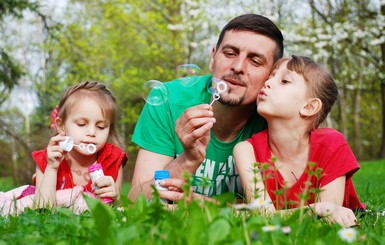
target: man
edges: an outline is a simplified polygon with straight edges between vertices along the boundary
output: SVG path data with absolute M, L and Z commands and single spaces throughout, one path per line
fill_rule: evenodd
M 169 97 L 166 103 L 160 106 L 145 105 L 137 124 L 133 137 L 133 142 L 137 143 L 141 148 L 138 153 L 132 182 L 132 186 L 128 196 L 133 202 L 142 192 L 146 198 L 151 198 L 154 172 L 159 169 L 169 169 L 172 179 L 163 183 L 175 190 L 181 185 L 184 172 L 190 173 L 193 177 L 193 190 L 195 196 L 199 195 L 210 197 L 226 192 L 234 192 L 239 197 L 242 193 L 242 188 L 234 164 L 232 152 L 235 144 L 266 128 L 266 121 L 256 113 L 255 102 L 259 91 L 268 77 L 275 61 L 283 56 L 283 37 L 279 29 L 268 18 L 254 14 L 245 14 L 237 17 L 230 21 L 221 31 L 217 44 L 212 50 L 209 67 L 212 75 L 196 77 L 192 77 L 195 83 L 190 87 L 184 87 L 180 81 L 176 80 L 165 84 L 168 90 Z M 211 84 L 212 77 L 219 78 L 227 84 L 227 90 L 220 94 L 220 99 L 211 106 L 209 105 L 212 95 L 207 91 Z M 176 201 L 183 197 L 182 191 L 164 191 L 159 193 L 164 198 Z

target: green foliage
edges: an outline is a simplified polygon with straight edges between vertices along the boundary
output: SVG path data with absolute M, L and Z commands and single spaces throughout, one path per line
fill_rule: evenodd
M 380 115 L 384 109 L 384 104 L 379 103 L 383 95 L 382 87 L 384 83 L 383 75 L 385 72 L 383 62 L 385 57 L 381 49 L 383 42 L 379 39 L 385 34 L 384 15 L 379 14 L 379 10 L 372 0 L 364 0 L 342 1 L 337 3 L 321 0 L 323 1 L 308 1 L 311 9 L 311 16 L 295 27 L 296 38 L 287 45 L 291 52 L 298 53 L 311 57 L 327 66 L 331 71 L 339 87 L 339 99 L 333 109 L 328 125 L 339 130 L 346 136 L 353 151 L 358 159 L 374 159 L 378 157 L 379 149 L 382 153 L 381 144 L 384 140 L 380 132 L 385 129 L 381 117 L 371 115 Z M 303 50 L 303 44 L 308 48 Z
M 64 12 L 64 20 L 50 29 L 49 35 L 44 41 L 44 50 L 49 57 L 45 64 L 45 76 L 37 80 L 35 89 L 40 103 L 33 116 L 32 135 L 40 135 L 42 131 L 47 132 L 50 112 L 58 104 L 62 92 L 69 86 L 85 80 L 95 80 L 105 83 L 112 91 L 117 99 L 118 105 L 121 111 L 118 124 L 118 128 L 127 147 L 126 151 L 130 157 L 128 165 L 125 169 L 125 175 L 130 177 L 138 147 L 131 142 L 132 135 L 135 125 L 145 101 L 142 94 L 144 84 L 150 80 L 167 81 L 176 78 L 176 67 L 181 64 L 188 63 L 195 63 L 199 66 L 207 65 L 209 54 L 207 53 L 204 58 L 189 44 L 207 38 L 202 31 L 202 11 L 200 4 L 205 1 L 153 1 L 149 2 L 135 1 L 93 1 L 70 1 Z M 48 138 L 34 141 L 36 149 L 45 147 Z M 194 14 L 189 13 L 194 10 Z
M 342 230 L 338 224 L 329 224 L 325 221 L 312 215 L 305 215 L 301 220 L 299 211 L 287 216 L 275 215 L 271 217 L 265 217 L 251 211 L 236 211 L 231 207 L 224 204 L 202 203 L 195 201 L 186 206 L 184 202 L 179 203 L 176 209 L 171 211 L 158 201 L 149 202 L 141 195 L 136 203 L 129 202 L 125 196 L 126 192 L 121 198 L 122 207 L 110 207 L 96 200 L 90 199 L 86 200 L 90 210 L 80 215 L 74 215 L 70 210 L 61 208 L 54 210 L 42 209 L 34 211 L 28 210 L 16 217 L 0 217 L 0 243 L 25 244 L 25 240 L 30 244 L 326 244 L 346 244 L 337 233 Z M 355 175 L 354 180 L 357 191 L 362 201 L 366 203 L 369 211 L 359 217 L 360 226 L 353 229 L 357 232 L 357 238 L 350 244 L 383 244 L 385 240 L 385 217 L 380 213 L 385 209 L 382 199 L 385 188 L 382 177 L 385 172 L 385 161 L 361 163 L 362 169 Z
M 2 0 L 0 3 L 0 20 L 6 15 L 12 15 L 21 18 L 22 16 L 22 11 L 26 9 L 35 10 L 36 12 L 38 5 L 36 2 L 32 2 L 28 0 Z
M 18 79 L 24 74 L 20 65 L 14 59 L 9 53 L 9 49 L 8 51 L 2 42 L 0 48 L 0 106 L 8 97 L 10 92 L 14 86 L 18 83 Z M 2 24 L 5 16 L 13 16 L 21 19 L 23 15 L 22 12 L 27 9 L 37 12 L 38 4 L 36 3 L 32 3 L 27 0 L 4 0 L 0 2 L 0 24 Z

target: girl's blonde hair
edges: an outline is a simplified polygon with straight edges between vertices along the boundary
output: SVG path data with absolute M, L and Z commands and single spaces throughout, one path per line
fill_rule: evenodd
M 91 98 L 95 100 L 99 105 L 101 109 L 103 115 L 107 121 L 109 125 L 109 135 L 107 141 L 108 142 L 121 147 L 122 146 L 117 133 L 117 114 L 118 110 L 115 102 L 116 100 L 112 93 L 104 84 L 94 81 L 85 81 L 76 85 L 69 87 L 64 93 L 61 98 L 59 105 L 59 112 L 58 116 L 62 121 L 63 125 L 66 121 L 69 113 L 71 109 L 74 105 L 80 101 L 85 98 Z
M 338 98 L 338 88 L 331 73 L 323 66 L 315 62 L 311 59 L 307 57 L 293 55 L 291 58 L 282 58 L 276 62 L 273 69 L 277 69 L 283 62 L 288 61 L 287 65 L 287 69 L 295 72 L 303 76 L 308 88 L 310 98 L 319 98 L 322 102 L 322 108 L 319 113 L 315 115 L 312 128 L 314 129 L 318 128 L 320 124 L 324 121 L 331 109 L 333 105 Z

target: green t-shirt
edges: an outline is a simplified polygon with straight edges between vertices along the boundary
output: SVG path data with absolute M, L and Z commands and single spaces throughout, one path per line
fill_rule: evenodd
M 186 109 L 193 106 L 210 102 L 212 95 L 208 90 L 208 86 L 211 85 L 211 75 L 205 76 L 189 77 L 190 81 L 188 81 L 191 86 L 185 86 L 178 80 L 164 83 L 168 92 L 168 98 L 165 103 L 156 106 L 146 103 L 142 111 L 133 134 L 132 141 L 141 147 L 149 151 L 164 155 L 175 157 L 181 154 L 184 150 L 175 132 L 175 127 L 176 121 Z M 234 165 L 233 154 L 233 148 L 235 144 L 251 137 L 251 135 L 263 130 L 267 127 L 267 122 L 255 112 L 245 126 L 231 142 L 223 142 L 217 139 L 211 130 L 211 138 L 206 153 L 206 158 L 201 165 L 196 171 L 193 177 L 193 186 L 194 192 L 208 196 L 213 196 L 228 192 L 234 192 L 238 196 L 243 194 L 242 186 L 238 174 Z

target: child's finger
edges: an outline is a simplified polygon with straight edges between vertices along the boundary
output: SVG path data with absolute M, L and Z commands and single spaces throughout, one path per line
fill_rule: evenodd
M 97 187 L 101 188 L 110 186 L 114 186 L 115 184 L 115 183 L 112 177 L 110 176 L 103 176 L 99 178 L 98 178 L 95 183 Z

